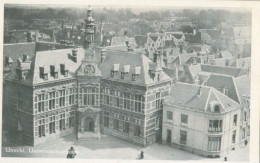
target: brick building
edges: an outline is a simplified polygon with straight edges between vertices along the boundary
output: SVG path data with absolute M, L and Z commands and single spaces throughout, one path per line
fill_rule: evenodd
M 162 102 L 167 95 L 170 87 L 171 81 L 170 77 L 163 72 L 162 67 L 162 56 L 156 52 L 154 62 L 142 54 L 132 52 L 110 51 L 105 54 L 105 50 L 101 50 L 101 66 L 96 59 L 96 54 L 94 46 L 94 20 L 91 14 L 91 9 L 88 9 L 87 18 L 85 21 L 85 35 L 84 48 L 64 49 L 35 52 L 37 53 L 30 58 L 18 59 L 16 69 L 5 77 L 5 83 L 3 93 L 4 100 L 3 107 L 3 124 L 9 131 L 17 134 L 21 134 L 25 143 L 31 145 L 35 145 L 47 141 L 51 138 L 59 137 L 67 134 L 74 133 L 76 139 L 82 139 L 90 137 L 101 138 L 102 132 L 142 145 L 148 145 L 161 140 L 162 120 Z

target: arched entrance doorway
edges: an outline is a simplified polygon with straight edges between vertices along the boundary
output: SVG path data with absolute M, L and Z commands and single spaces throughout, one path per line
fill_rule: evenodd
M 94 121 L 92 117 L 87 117 L 85 118 L 84 127 L 84 131 L 87 132 L 94 132 Z

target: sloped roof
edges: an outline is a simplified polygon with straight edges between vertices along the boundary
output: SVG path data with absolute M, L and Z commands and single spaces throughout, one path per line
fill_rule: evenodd
M 158 38 L 158 36 L 148 36 L 155 42 L 156 42 Z
M 76 63 L 69 58 L 68 55 L 72 53 L 72 49 L 61 49 L 57 50 L 45 51 L 37 52 L 35 56 L 31 59 L 32 63 L 31 64 L 31 69 L 29 70 L 28 77 L 25 82 L 31 84 L 39 84 L 62 80 L 72 78 L 74 78 L 76 69 L 81 65 L 81 60 L 82 60 L 84 56 L 84 52 L 83 48 L 78 48 L 77 51 L 77 63 Z M 50 75 L 50 67 L 51 65 L 55 65 L 58 69 L 58 78 L 56 79 Z M 65 64 L 66 70 L 67 68 L 69 72 L 67 78 L 62 75 L 60 75 L 60 64 Z M 39 71 L 40 67 L 44 67 L 44 71 L 49 74 L 48 75 L 48 80 L 44 80 L 39 76 L 40 72 Z M 11 72 L 13 73 L 8 76 L 8 79 L 15 79 L 15 72 Z
M 233 57 L 231 53 L 228 51 L 221 51 L 220 54 L 222 58 L 232 58 Z
M 210 52 L 211 48 L 212 47 L 206 44 L 194 44 L 190 46 L 185 50 L 189 53 L 192 51 L 190 50 L 193 50 L 198 53 L 206 53 Z
M 236 59 L 236 60 L 232 65 L 232 67 L 242 68 L 247 69 L 251 67 L 251 57 L 248 57 L 244 58 L 240 58 Z
M 220 112 L 225 112 L 229 111 L 233 109 L 237 109 L 239 106 L 239 104 L 228 97 L 224 95 L 215 89 L 211 87 L 197 85 L 177 82 L 176 84 L 172 85 L 171 90 L 169 96 L 166 97 L 165 102 L 166 104 L 179 106 L 182 107 L 187 108 L 198 111 L 204 112 L 208 112 L 209 110 L 209 103 L 212 101 L 217 101 L 221 108 Z M 201 94 L 199 96 L 198 93 L 200 89 Z
M 34 54 L 35 56 L 36 48 L 36 44 L 34 43 L 16 43 L 14 44 L 4 44 L 3 47 L 3 54 L 4 58 L 6 56 L 10 57 L 14 61 L 13 63 L 13 67 L 15 67 L 17 66 L 17 62 L 18 58 L 22 58 L 24 54 L 25 55 L 28 55 L 30 59 Z
M 136 37 L 135 35 L 135 40 L 138 46 L 145 46 L 145 45 L 147 42 L 147 36 L 143 35 L 137 35 Z
M 246 105 L 246 101 L 243 99 L 249 97 L 250 100 L 251 81 L 250 77 L 245 75 L 246 76 L 242 76 L 234 79 L 234 81 L 236 85 L 241 104 L 245 106 Z
M 218 90 L 222 91 L 223 87 L 224 88 L 228 89 L 228 97 L 229 97 L 238 103 L 240 103 L 240 99 L 239 94 L 237 90 L 237 89 L 234 79 L 235 81 L 234 77 L 225 75 L 215 74 L 211 74 L 207 81 L 206 80 L 205 85 L 212 87 L 213 87 Z
M 202 71 L 218 74 L 228 75 L 231 76 L 236 77 L 240 76 L 245 75 L 247 74 L 247 70 L 245 69 L 230 67 L 226 67 L 211 65 L 201 65 L 201 67 Z
M 150 66 L 154 65 L 154 64 L 149 58 L 144 55 L 137 53 L 133 52 L 113 51 L 107 51 L 107 53 L 106 57 L 104 61 L 101 65 L 100 67 L 102 74 L 102 78 L 105 79 L 126 83 L 143 86 L 156 83 L 152 78 L 149 72 Z M 130 65 L 129 73 L 125 75 L 125 79 L 121 79 L 121 71 L 122 73 L 124 65 Z M 140 75 L 137 76 L 135 81 L 132 81 L 132 75 L 135 71 L 135 67 L 141 67 L 141 70 Z M 161 71 L 160 76 L 160 81 L 167 81 L 171 80 L 170 78 L 165 72 Z M 119 64 L 119 72 L 115 73 L 114 77 L 111 77 L 111 71 L 114 64 Z

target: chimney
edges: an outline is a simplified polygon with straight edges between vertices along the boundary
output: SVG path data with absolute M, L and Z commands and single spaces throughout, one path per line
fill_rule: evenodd
M 180 45 L 180 54 L 183 54 L 183 45 Z
M 197 32 L 196 29 L 193 29 L 193 35 L 196 35 Z
M 72 49 L 72 54 L 69 56 L 71 59 L 72 60 L 76 63 L 77 63 L 77 49 L 75 48 Z
M 38 30 L 35 30 L 35 42 L 38 42 Z
M 106 49 L 102 48 L 104 49 L 101 49 L 101 62 L 102 64 L 105 58 L 106 53 Z
M 12 67 L 13 63 L 13 61 L 11 57 L 5 56 L 5 67 Z
M 202 93 L 202 90 L 200 89 L 202 89 L 200 84 L 197 94 L 197 96 L 200 97 Z
M 26 38 L 27 36 L 27 42 L 32 42 L 31 34 L 28 29 L 27 33 Z
M 29 58 L 29 56 L 25 54 L 23 56 L 23 60 L 22 58 L 23 62 L 24 62 L 28 60 Z

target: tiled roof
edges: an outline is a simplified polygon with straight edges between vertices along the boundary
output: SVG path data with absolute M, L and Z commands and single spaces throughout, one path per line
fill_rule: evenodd
M 228 51 L 221 51 L 219 55 L 221 58 L 232 58 L 233 57 L 231 53 Z
M 155 42 L 156 42 L 158 38 L 158 36 L 148 36 Z
M 135 40 L 138 46 L 145 46 L 145 45 L 147 42 L 147 36 L 143 35 L 137 35 L 136 37 L 135 35 Z
M 245 102 L 244 98 L 248 98 L 248 96 L 250 100 L 250 94 L 251 80 L 249 76 L 240 76 L 242 77 L 235 78 L 234 81 L 236 85 L 237 90 L 239 95 L 241 104 L 245 106 L 246 104 L 246 100 Z
M 29 70 L 28 77 L 25 82 L 29 83 L 30 84 L 39 84 L 46 83 L 54 81 L 58 81 L 71 78 L 74 78 L 76 70 L 81 64 L 81 60 L 83 59 L 84 55 L 84 51 L 82 48 L 78 48 L 80 49 L 77 49 L 77 63 L 76 63 L 69 58 L 68 55 L 72 53 L 72 49 L 63 49 L 57 50 L 45 51 L 37 52 L 35 56 L 31 59 L 32 63 L 31 64 L 31 69 Z M 50 75 L 50 66 L 53 65 L 57 66 L 58 70 L 58 78 L 56 79 Z M 65 64 L 65 68 L 69 70 L 67 78 L 60 74 L 60 64 Z M 43 80 L 45 79 L 40 78 L 40 67 L 44 67 L 44 71 L 49 74 L 48 75 L 48 80 Z M 15 79 L 15 72 L 12 72 L 14 73 L 10 75 L 9 74 L 8 79 Z
M 211 74 L 207 81 L 206 80 L 205 85 L 212 87 L 213 87 L 218 90 L 222 92 L 224 87 L 225 88 L 228 90 L 228 96 L 235 101 L 239 103 L 240 103 L 240 100 L 236 85 L 234 79 L 235 81 L 234 77 L 225 75 L 215 74 Z
M 157 83 L 152 78 L 149 71 L 151 66 L 155 65 L 149 58 L 144 55 L 137 53 L 133 52 L 113 51 L 107 51 L 107 53 L 106 57 L 104 61 L 101 65 L 100 67 L 102 74 L 102 78 L 114 81 L 138 85 L 143 85 L 141 86 Z M 123 69 L 125 65 L 130 65 L 129 73 L 125 75 L 125 79 L 121 79 L 121 72 L 123 72 Z M 167 81 L 171 80 L 170 78 L 165 72 L 161 71 L 160 76 L 160 81 Z M 140 75 L 136 76 L 136 80 L 134 82 L 132 79 L 132 73 L 133 75 L 136 67 L 140 67 L 141 69 Z M 111 72 L 112 68 L 115 64 L 119 64 L 119 69 L 118 73 L 114 73 L 114 77 L 111 77 Z
M 165 99 L 165 103 L 169 105 L 173 105 L 191 109 L 192 110 L 194 110 L 204 112 L 210 112 L 210 103 L 213 102 L 217 102 L 220 106 L 220 112 L 224 112 L 229 111 L 233 109 L 237 109 L 239 107 L 238 103 L 234 101 L 228 97 L 224 95 L 215 89 L 211 87 L 182 83 L 177 83 L 173 85 L 172 86 L 169 96 Z M 200 96 L 199 93 L 199 89 L 200 91 Z
M 24 54 L 25 55 L 28 55 L 30 59 L 35 53 L 36 48 L 36 44 L 34 43 L 16 43 L 14 44 L 4 44 L 3 47 L 3 55 L 4 57 L 7 56 L 12 58 L 13 62 L 13 67 L 15 67 L 17 66 L 17 62 L 18 58 L 22 58 Z
M 201 65 L 202 72 L 203 71 L 211 73 L 220 74 L 227 75 L 231 76 L 236 77 L 240 76 L 245 75 L 247 74 L 247 70 L 245 69 L 230 67 L 215 66 L 213 65 Z
M 211 46 L 210 46 L 206 44 L 196 44 L 189 46 L 186 50 L 189 54 L 191 51 L 192 50 L 193 50 L 198 53 L 207 53 L 211 51 Z

